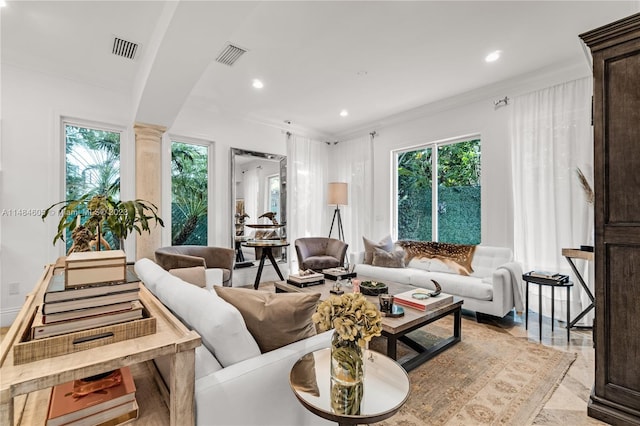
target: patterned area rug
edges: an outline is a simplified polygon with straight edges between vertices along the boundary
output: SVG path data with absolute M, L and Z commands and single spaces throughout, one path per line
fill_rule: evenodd
M 396 415 L 375 425 L 382 426 L 466 425 L 526 425 L 531 423 L 560 382 L 576 358 L 576 354 L 564 352 L 512 336 L 504 330 L 487 324 L 479 324 L 471 319 L 463 318 L 461 342 L 410 372 L 411 394 L 407 402 Z M 411 333 L 412 338 L 427 346 L 437 341 L 439 336 L 448 336 L 452 331 L 451 317 L 446 317 L 438 322 Z M 372 341 L 371 348 L 386 353 L 386 340 L 381 337 Z M 408 347 L 401 345 L 398 349 L 399 362 L 403 362 L 403 357 L 415 354 Z

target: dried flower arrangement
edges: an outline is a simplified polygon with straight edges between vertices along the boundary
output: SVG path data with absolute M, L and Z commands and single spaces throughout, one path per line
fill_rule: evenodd
M 588 204 L 593 204 L 594 202 L 594 192 L 592 188 L 587 179 L 579 167 L 578 167 L 576 171 L 578 176 L 579 181 L 583 189 Z
M 319 304 L 315 314 L 311 318 L 316 323 L 321 330 L 325 331 L 333 328 L 342 340 L 351 341 L 356 340 L 361 347 L 365 347 L 367 343 L 375 336 L 381 336 L 381 316 L 380 312 L 375 305 L 367 300 L 365 296 L 359 293 L 346 293 L 340 296 L 333 296 Z

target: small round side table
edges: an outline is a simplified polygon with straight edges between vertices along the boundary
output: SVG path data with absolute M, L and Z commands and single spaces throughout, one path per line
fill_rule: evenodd
M 397 362 L 387 356 L 371 350 L 364 351 L 365 370 L 363 397 L 358 415 L 343 415 L 335 412 L 331 407 L 330 394 L 330 365 L 331 349 L 327 348 L 307 354 L 298 360 L 292 368 L 290 375 L 290 385 L 297 399 L 311 412 L 326 419 L 337 422 L 340 426 L 347 425 L 367 424 L 381 421 L 394 415 L 406 401 L 410 392 L 410 386 L 408 374 Z

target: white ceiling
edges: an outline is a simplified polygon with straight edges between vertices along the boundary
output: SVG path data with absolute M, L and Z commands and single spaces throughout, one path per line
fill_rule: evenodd
M 226 112 L 282 125 L 285 120 L 325 135 L 337 135 L 394 114 L 532 72 L 586 61 L 578 34 L 640 11 L 640 2 L 590 1 L 469 1 L 376 1 L 332 2 L 326 1 L 238 2 L 184 1 L 178 2 L 137 1 L 9 1 L 1 13 L 2 39 L 1 62 L 46 72 L 131 94 L 138 103 L 135 119 L 169 126 L 186 106 Z M 113 35 L 141 44 L 139 54 L 133 62 L 110 54 Z M 228 41 L 249 50 L 232 68 L 213 61 Z M 486 54 L 497 49 L 503 51 L 501 60 L 490 64 L 483 61 Z M 250 87 L 253 78 L 263 79 L 265 86 L 260 92 Z M 338 115 L 343 107 L 351 113 L 344 118 Z

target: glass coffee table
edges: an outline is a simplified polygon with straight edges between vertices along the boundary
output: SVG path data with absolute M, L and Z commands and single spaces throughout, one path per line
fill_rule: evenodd
M 290 385 L 297 399 L 311 412 L 326 419 L 336 422 L 340 425 L 348 425 L 367 424 L 381 421 L 394 415 L 406 401 L 410 392 L 410 385 L 409 378 L 405 370 L 395 361 L 387 356 L 371 350 L 364 351 L 365 370 L 363 397 L 360 406 L 360 415 L 346 415 L 338 413 L 331 407 L 331 398 L 330 363 L 331 349 L 327 348 L 307 354 L 298 360 L 292 368 L 290 375 Z

